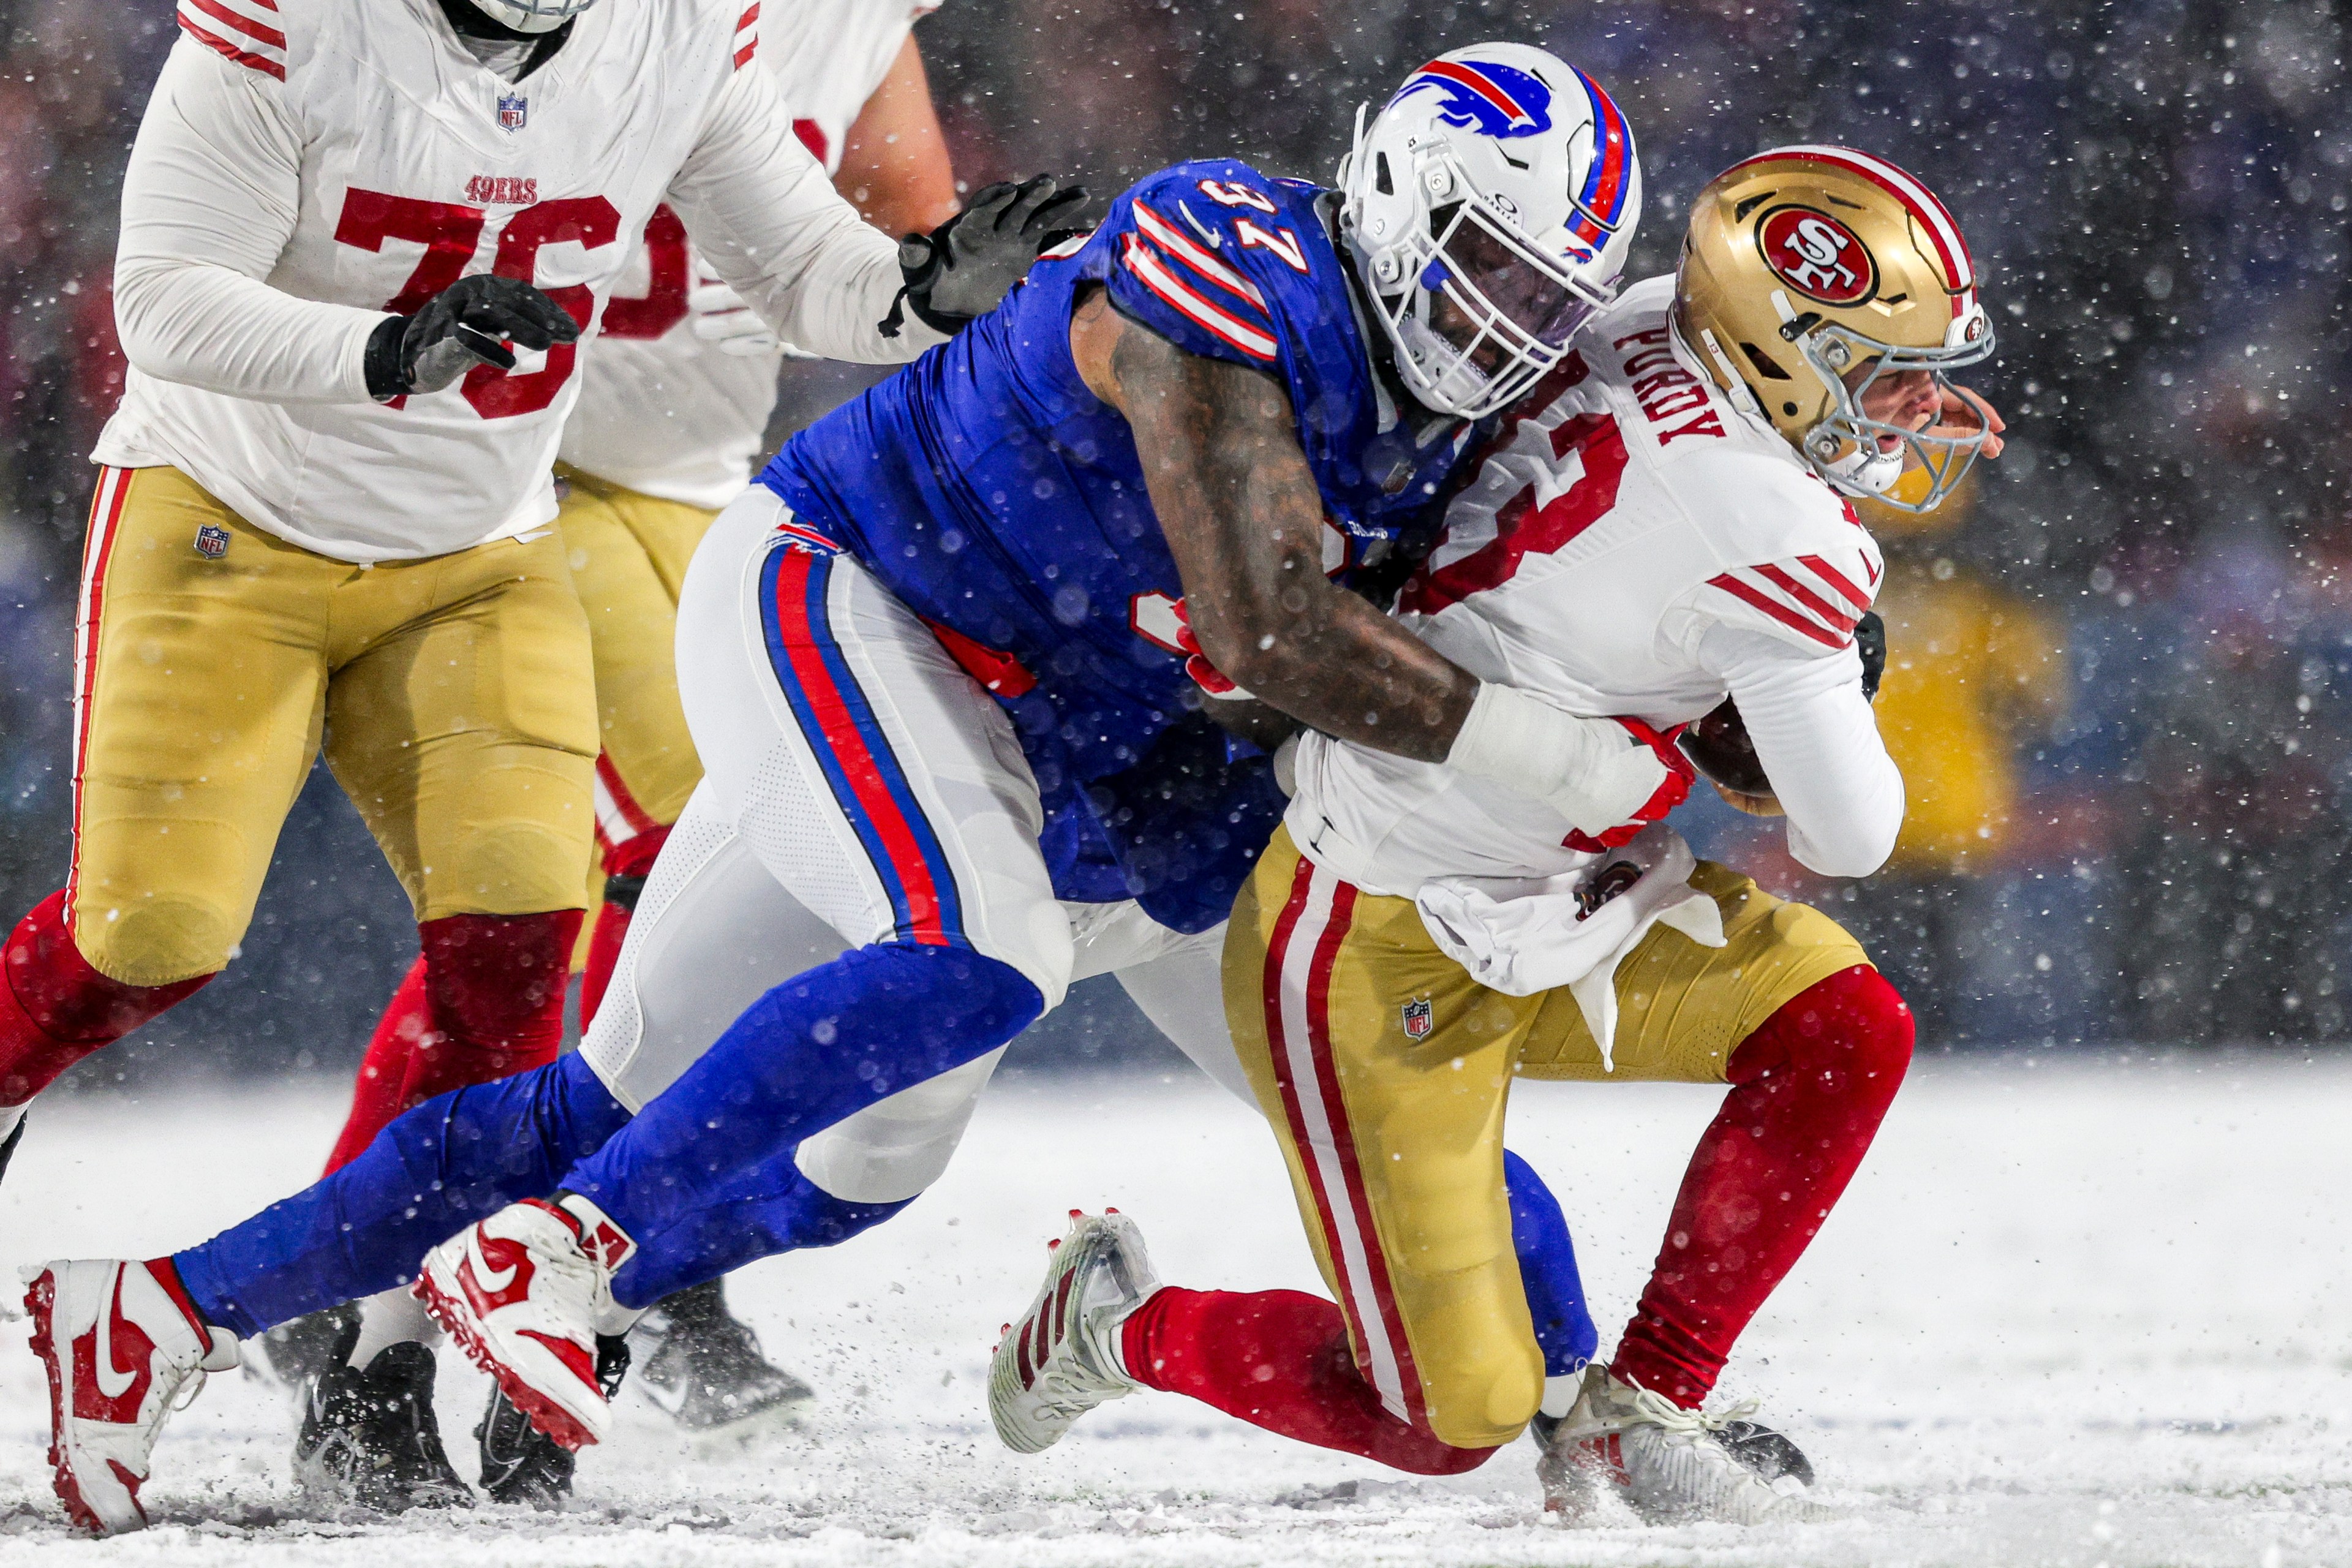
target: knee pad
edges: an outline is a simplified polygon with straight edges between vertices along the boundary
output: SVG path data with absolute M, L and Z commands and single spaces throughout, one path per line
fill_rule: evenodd
M 245 918 L 217 901 L 176 894 L 159 894 L 94 911 L 77 905 L 71 944 L 94 972 L 121 985 L 147 990 L 177 985 L 207 977 L 224 969 L 245 930 Z
M 1495 1323 L 1475 1328 L 1462 1323 L 1434 1344 L 1418 1367 L 1429 1432 L 1447 1447 L 1467 1449 L 1489 1449 L 1516 1439 L 1542 1404 L 1545 1382 L 1543 1358 L 1533 1342 Z
M 798 1170 L 823 1193 L 851 1205 L 898 1204 L 920 1194 L 943 1173 L 972 1116 L 978 1096 L 1004 1052 L 1001 1047 L 988 1055 L 900 1091 L 803 1141 L 795 1158 Z

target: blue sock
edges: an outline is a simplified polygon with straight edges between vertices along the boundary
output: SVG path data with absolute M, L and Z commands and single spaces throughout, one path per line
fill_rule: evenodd
M 1044 1011 L 1038 987 L 1011 966 L 962 947 L 894 942 L 857 948 L 775 986 L 743 1013 L 702 1057 L 620 1132 L 564 1175 L 561 1186 L 591 1198 L 635 1239 L 653 1237 L 727 1196 L 739 1177 L 778 1159 L 811 1135 L 896 1091 L 964 1064 L 1009 1042 Z
M 638 1244 L 638 1250 L 614 1278 L 614 1293 L 620 1304 L 635 1309 L 653 1305 L 675 1291 L 715 1279 L 761 1258 L 813 1247 L 834 1246 L 892 1216 L 914 1200 L 858 1205 L 824 1192 L 799 1171 L 792 1150 L 727 1185 L 719 1198 Z
M 1557 1201 L 1538 1174 L 1520 1158 L 1506 1150 L 1504 1156 L 1506 1184 L 1511 1210 L 1514 1242 L 1537 1340 L 1544 1354 L 1547 1376 L 1566 1376 L 1580 1373 L 1597 1352 L 1598 1331 L 1588 1309 L 1568 1225 Z
M 205 1321 L 247 1338 L 298 1316 L 391 1288 L 412 1278 L 425 1251 L 465 1226 L 518 1200 L 551 1193 L 561 1173 L 625 1125 L 629 1116 L 576 1054 L 538 1069 L 437 1097 L 394 1120 L 357 1158 L 300 1193 L 172 1259 Z

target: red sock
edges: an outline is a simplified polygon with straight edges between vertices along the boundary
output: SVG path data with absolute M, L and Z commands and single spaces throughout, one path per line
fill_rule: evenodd
M 1655 1269 L 1610 1368 L 1616 1376 L 1695 1409 L 1711 1391 L 1736 1340 L 1813 1237 L 1862 1161 L 1908 1066 L 1913 1040 L 1912 1015 L 1896 992 L 1874 969 L 1861 965 L 1827 978 L 1787 1003 L 1737 1048 L 1728 1066 L 1732 1090 L 1699 1143 L 1680 1189 Z
M 14 1106 L 29 1100 L 80 1059 L 146 1023 L 209 982 L 210 973 L 160 986 L 135 986 L 113 980 L 92 968 L 74 943 L 64 919 L 65 892 L 50 894 L 22 919 L 0 950 L 0 1105 Z
M 581 1016 L 583 1031 L 594 1018 L 615 966 L 645 880 L 671 829 L 667 825 L 640 831 L 622 845 L 605 850 L 607 879 L 604 896 L 591 939 L 583 981 Z
M 410 1057 L 431 1026 L 425 988 L 425 963 L 421 952 L 400 983 L 373 1034 L 355 1079 L 351 1110 L 323 1173 L 331 1174 L 363 1151 L 373 1137 L 401 1111 L 400 1090 L 406 1077 Z
M 500 1079 L 553 1061 L 561 1046 L 564 989 L 582 911 L 576 910 L 513 917 L 461 914 L 420 925 L 423 953 L 396 994 L 372 1039 L 361 1082 L 355 1089 L 352 1110 L 329 1163 L 330 1172 L 357 1155 L 394 1117 L 441 1093 Z
M 1368 1458 L 1397 1469 L 1421 1474 L 1456 1474 L 1476 1468 L 1496 1449 L 1454 1447 L 1388 1412 L 1354 1364 L 1340 1309 L 1329 1300 L 1288 1289 L 1246 1293 L 1190 1290 L 1171 1287 L 1154 1293 L 1123 1325 L 1122 1355 L 1129 1373 L 1148 1387 L 1190 1395 L 1254 1425 L 1305 1442 Z

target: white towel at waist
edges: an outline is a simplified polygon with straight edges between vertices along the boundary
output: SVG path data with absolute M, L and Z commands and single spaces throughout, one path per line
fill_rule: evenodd
M 1616 969 L 1655 923 L 1664 922 L 1702 946 L 1725 946 L 1720 911 L 1712 898 L 1689 885 L 1696 860 L 1682 837 L 1663 824 L 1652 826 L 1626 846 L 1605 853 L 1583 868 L 1546 879 L 1514 881 L 1440 877 L 1423 884 L 1414 900 L 1430 937 L 1484 986 L 1517 996 L 1567 985 L 1599 1047 L 1605 1070 L 1613 1072 L 1613 1033 L 1618 1013 L 1613 981 Z

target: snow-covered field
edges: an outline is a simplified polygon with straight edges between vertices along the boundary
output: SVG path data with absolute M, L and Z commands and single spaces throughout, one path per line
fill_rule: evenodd
M 286 1479 L 290 1424 L 283 1395 L 247 1377 L 222 1376 L 165 1433 L 149 1494 L 159 1528 L 108 1544 L 70 1540 L 46 1482 L 43 1394 L 21 1321 L 0 1324 L 0 1563 L 580 1565 L 873 1564 L 876 1568 L 1347 1564 L 2161 1565 L 2352 1563 L 2352 1062 L 2190 1058 L 2166 1065 L 2018 1058 L 1922 1064 L 1850 1197 L 1743 1345 L 1725 1392 L 1754 1395 L 1811 1451 L 1846 1519 L 1771 1531 L 1548 1526 L 1524 1443 L 1455 1482 L 1413 1481 L 1251 1431 L 1177 1397 L 1148 1394 L 1102 1411 L 1050 1454 L 1018 1459 L 995 1445 L 982 1404 L 984 1361 L 997 1324 L 1024 1303 L 1066 1208 L 1113 1203 L 1141 1219 L 1164 1278 L 1192 1285 L 1314 1287 L 1272 1144 L 1249 1114 L 1197 1080 L 1011 1083 L 990 1098 L 950 1177 L 898 1221 L 838 1251 L 769 1261 L 738 1279 L 734 1295 L 773 1348 L 824 1390 L 823 1415 L 754 1447 L 700 1450 L 627 1396 L 615 1439 L 583 1459 L 577 1510 L 556 1517 L 499 1509 L 381 1523 L 307 1518 Z M 0 1198 L 0 1261 L 170 1250 L 301 1181 L 329 1141 L 336 1104 L 315 1089 L 242 1097 L 84 1100 L 44 1110 Z M 1512 1142 L 1552 1178 L 1577 1227 L 1606 1343 L 1638 1291 L 1684 1157 L 1716 1096 L 1696 1089 L 1529 1085 L 1521 1091 Z M 444 1372 L 441 1418 L 464 1470 L 486 1383 L 457 1365 Z

